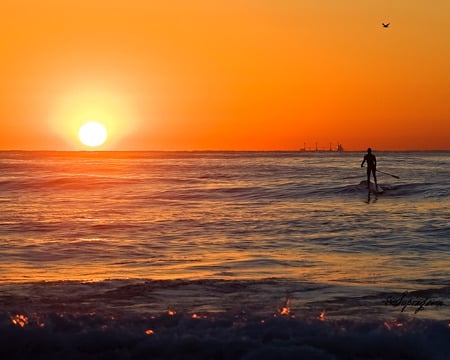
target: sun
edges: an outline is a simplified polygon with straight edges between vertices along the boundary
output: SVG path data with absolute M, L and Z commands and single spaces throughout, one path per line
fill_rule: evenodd
M 102 145 L 106 140 L 108 135 L 106 127 L 102 124 L 93 120 L 82 125 L 79 130 L 78 135 L 79 138 L 82 143 L 87 146 L 94 147 Z

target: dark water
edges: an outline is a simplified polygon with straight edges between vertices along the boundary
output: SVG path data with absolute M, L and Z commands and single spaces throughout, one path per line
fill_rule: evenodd
M 449 354 L 450 308 L 450 240 L 449 152 L 377 153 L 380 170 L 401 178 L 378 173 L 378 181 L 385 191 L 380 195 L 368 194 L 363 183 L 366 169 L 360 169 L 361 153 L 203 152 L 1 152 L 0 157 L 0 323 L 4 355 L 12 354 L 10 347 L 19 348 L 25 343 L 41 344 L 43 356 L 83 358 L 103 356 L 119 358 L 223 358 L 396 358 L 443 359 Z M 55 337 L 63 341 L 60 347 L 54 345 Z M 22 349 L 24 359 L 30 353 Z

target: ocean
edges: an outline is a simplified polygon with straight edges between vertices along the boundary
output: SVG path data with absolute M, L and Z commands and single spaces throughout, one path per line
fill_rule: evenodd
M 375 152 L 379 163 L 378 184 L 385 190 L 381 195 L 367 192 L 365 169 L 360 167 L 364 152 L 55 152 L 4 151 L 0 153 L 0 355 L 2 359 L 392 359 L 450 359 L 450 152 Z

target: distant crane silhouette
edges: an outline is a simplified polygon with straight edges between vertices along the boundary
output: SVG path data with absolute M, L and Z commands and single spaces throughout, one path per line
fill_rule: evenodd
M 382 25 L 384 28 L 388 28 L 390 25 L 390 23 L 384 23 L 383 21 Z

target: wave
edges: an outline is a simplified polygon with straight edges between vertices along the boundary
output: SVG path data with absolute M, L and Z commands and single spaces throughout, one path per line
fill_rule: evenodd
M 159 359 L 302 359 L 410 359 L 445 360 L 450 352 L 449 329 L 446 323 L 435 321 L 418 321 L 404 322 L 397 320 L 383 323 L 346 321 L 331 322 L 319 319 L 306 321 L 289 315 L 266 318 L 254 318 L 244 313 L 232 315 L 180 314 L 169 311 L 165 314 L 147 315 L 136 317 L 107 317 L 90 314 L 83 315 L 51 313 L 43 317 L 31 317 L 21 314 L 0 314 L 0 355 L 4 359 L 27 359 L 31 358 L 64 359 L 140 359 L 144 358 Z
M 0 181 L 0 190 L 7 191 L 44 191 L 67 190 L 91 190 L 96 188 L 103 189 L 106 187 L 113 187 L 133 184 L 137 182 L 131 179 L 96 176 L 63 176 L 61 177 L 49 177 L 12 179 Z
M 450 288 L 428 289 L 407 293 L 375 293 L 364 296 L 350 296 L 347 290 L 324 284 L 287 282 L 282 279 L 269 279 L 258 281 L 205 280 L 118 281 L 113 280 L 96 283 L 68 282 L 16 284 L 3 285 L 0 297 L 0 356 L 4 359 L 25 359 L 34 358 L 57 359 L 99 358 L 118 359 L 284 359 L 418 359 L 445 360 L 450 352 L 450 318 L 442 318 L 420 317 L 416 310 L 422 305 L 424 313 L 439 302 L 441 306 L 449 306 L 444 302 L 450 293 Z M 314 301 L 317 294 L 328 295 L 328 300 Z M 223 307 L 214 307 L 218 301 Z
M 447 189 L 443 189 L 434 183 L 427 182 L 423 182 L 404 184 L 395 184 L 379 182 L 378 184 L 384 189 L 384 196 L 395 197 L 418 196 L 443 198 L 448 196 L 449 194 Z M 342 186 L 337 186 L 321 189 L 313 192 L 313 194 L 325 193 L 326 194 L 350 194 L 365 193 L 367 190 L 367 181 L 363 180 L 356 184 L 350 184 Z
M 28 191 L 32 192 L 95 191 L 105 191 L 109 189 L 123 199 L 135 200 L 171 200 L 202 201 L 206 200 L 219 201 L 293 201 L 311 198 L 338 197 L 345 195 L 366 194 L 366 180 L 355 184 L 335 185 L 328 183 L 319 183 L 314 185 L 297 182 L 288 182 L 277 184 L 250 185 L 222 184 L 209 184 L 206 188 L 201 181 L 194 179 L 152 179 L 146 180 L 108 177 L 70 176 L 70 177 L 0 180 L 0 191 L 19 192 Z M 420 196 L 427 198 L 445 199 L 450 195 L 448 190 L 431 183 L 398 184 L 381 183 L 379 184 L 384 190 L 383 197 L 397 197 Z

